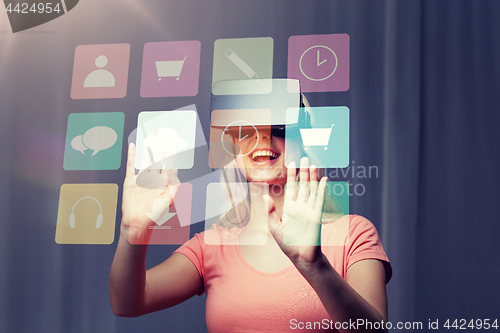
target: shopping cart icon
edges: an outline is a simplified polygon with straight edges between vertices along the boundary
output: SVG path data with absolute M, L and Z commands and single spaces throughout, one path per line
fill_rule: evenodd
M 332 124 L 330 128 L 314 128 L 300 129 L 300 132 L 304 146 L 304 150 L 307 150 L 311 146 L 324 146 L 324 150 L 327 150 L 328 143 L 330 138 L 333 127 L 336 124 Z
M 156 61 L 156 66 L 158 78 L 159 82 L 164 77 L 175 77 L 177 76 L 176 80 L 179 80 L 179 77 L 181 73 L 184 63 L 187 57 L 186 58 L 185 56 L 183 60 L 163 61 Z

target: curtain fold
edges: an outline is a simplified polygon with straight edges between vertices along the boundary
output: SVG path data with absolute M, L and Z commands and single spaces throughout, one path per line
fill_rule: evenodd
M 415 320 L 417 238 L 418 216 L 418 189 L 421 119 L 421 1 L 408 2 L 394 1 L 387 1 L 385 9 L 384 64 L 384 73 L 383 84 L 384 88 L 382 152 L 383 156 L 382 215 L 381 237 L 393 267 L 394 277 L 388 286 L 388 295 L 390 320 L 407 321 Z

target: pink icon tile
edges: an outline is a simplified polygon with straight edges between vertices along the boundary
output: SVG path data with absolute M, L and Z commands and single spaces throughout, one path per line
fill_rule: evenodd
M 127 92 L 128 73 L 130 53 L 130 44 L 101 44 L 99 45 L 80 45 L 76 47 L 75 52 L 71 92 L 71 98 L 77 99 L 124 98 Z
M 347 91 L 349 88 L 349 35 L 345 34 L 326 34 L 324 35 L 312 35 L 292 36 L 289 38 L 288 55 L 288 78 L 299 79 L 302 92 L 314 92 Z
M 198 90 L 201 42 L 197 41 L 173 41 L 171 42 L 151 42 L 144 45 L 141 86 L 140 93 L 142 97 L 161 97 L 184 96 L 197 96 Z

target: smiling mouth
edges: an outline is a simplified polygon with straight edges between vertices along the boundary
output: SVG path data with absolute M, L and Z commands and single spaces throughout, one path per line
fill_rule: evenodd
M 267 150 L 263 151 L 264 150 L 258 150 L 260 151 L 256 151 L 251 154 L 251 158 L 254 162 L 261 163 L 274 160 L 278 158 L 281 154 L 271 151 Z

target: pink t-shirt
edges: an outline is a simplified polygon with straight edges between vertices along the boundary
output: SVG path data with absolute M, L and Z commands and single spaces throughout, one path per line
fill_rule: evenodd
M 223 231 L 219 227 L 196 235 L 175 251 L 188 257 L 196 267 L 204 284 L 204 290 L 207 294 L 206 309 L 206 319 L 209 332 L 290 332 L 297 323 L 329 321 L 329 317 L 316 293 L 294 266 L 288 267 L 281 271 L 270 273 L 260 271 L 251 266 L 243 257 L 237 244 L 237 236 Z M 353 263 L 366 259 L 377 259 L 385 262 L 387 282 L 392 274 L 388 259 L 381 245 L 377 231 L 371 222 L 361 216 L 353 215 L 344 217 L 322 226 L 322 250 L 336 271 L 345 279 L 347 270 Z M 322 331 L 318 325 L 318 331 Z

